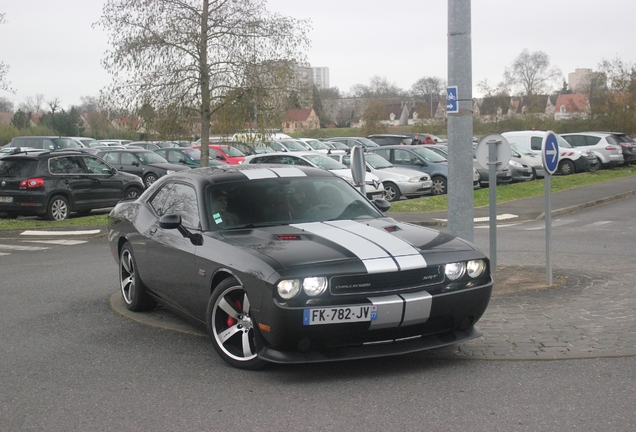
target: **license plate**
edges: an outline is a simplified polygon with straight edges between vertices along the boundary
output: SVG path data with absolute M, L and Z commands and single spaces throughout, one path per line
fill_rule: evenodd
M 13 197 L 9 196 L 0 196 L 0 202 L 5 203 L 12 203 L 13 201 Z
M 305 309 L 303 316 L 303 325 L 313 325 L 356 322 L 365 322 L 377 320 L 377 305 L 364 305 L 362 306 L 352 306 L 332 308 L 323 308 Z
M 372 200 L 381 199 L 385 198 L 383 194 L 374 194 L 376 195 L 372 195 Z

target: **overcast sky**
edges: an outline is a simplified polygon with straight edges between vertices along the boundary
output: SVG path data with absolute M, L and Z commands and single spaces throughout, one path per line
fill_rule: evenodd
M 369 84 L 371 77 L 377 75 L 407 91 L 420 77 L 433 76 L 447 79 L 447 0 L 268 0 L 268 9 L 281 14 L 311 20 L 312 48 L 306 53 L 311 66 L 329 68 L 331 85 L 346 93 L 354 84 Z M 560 68 L 565 78 L 577 68 L 596 68 L 601 60 L 619 58 L 630 64 L 636 63 L 636 0 L 472 0 L 472 32 L 473 96 L 479 96 L 475 85 L 485 77 L 493 86 L 501 81 L 504 71 L 523 50 L 542 51 L 548 54 L 552 66 Z M 91 27 L 100 17 L 103 2 L 99 0 L 0 0 L 0 12 L 5 13 L 6 24 L 0 25 L 0 60 L 11 67 L 7 77 L 16 94 L 0 91 L 0 96 L 13 100 L 17 106 L 27 97 L 43 94 L 46 100 L 59 99 L 63 108 L 80 103 L 81 96 L 96 96 L 111 80 L 99 64 L 107 47 L 107 38 L 101 29 Z

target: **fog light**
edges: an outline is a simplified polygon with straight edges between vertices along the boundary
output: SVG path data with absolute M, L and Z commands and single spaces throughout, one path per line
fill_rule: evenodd
M 297 278 L 292 280 L 283 280 L 278 283 L 277 288 L 278 294 L 284 299 L 290 299 L 294 297 L 299 293 L 300 289 L 300 282 Z
M 445 274 L 447 278 L 454 281 L 462 277 L 465 271 L 465 265 L 464 261 L 459 263 L 452 263 L 446 264 L 445 269 Z
M 324 293 L 327 287 L 327 281 L 325 277 L 313 277 L 309 278 L 305 278 L 303 282 L 303 289 L 305 293 L 309 296 L 314 297 L 318 296 Z

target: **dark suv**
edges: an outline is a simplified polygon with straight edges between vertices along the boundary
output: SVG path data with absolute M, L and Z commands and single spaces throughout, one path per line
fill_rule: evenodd
M 71 212 L 87 213 L 96 208 L 112 207 L 123 198 L 131 198 L 139 196 L 145 188 L 139 176 L 118 171 L 97 157 L 78 150 L 28 150 L 15 147 L 15 150 L 0 159 L 0 212 L 13 218 L 19 216 L 42 216 L 50 220 L 62 220 L 68 218 Z

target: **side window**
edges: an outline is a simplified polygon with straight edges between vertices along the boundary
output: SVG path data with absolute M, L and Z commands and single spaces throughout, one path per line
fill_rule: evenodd
M 101 160 L 95 157 L 86 156 L 82 157 L 82 158 L 89 174 L 98 174 L 102 175 L 111 173 L 111 168 L 105 163 Z
M 544 138 L 538 137 L 531 137 L 531 149 L 537 151 L 541 151 L 541 147 L 543 139 Z
M 71 157 L 65 157 L 53 158 L 49 160 L 49 171 L 53 174 L 85 174 L 86 172 L 83 166 L 79 157 L 75 156 Z
M 181 216 L 183 225 L 187 227 L 196 229 L 200 227 L 199 210 L 195 190 L 191 186 L 178 183 L 166 183 L 149 202 L 157 214 L 160 216 L 167 214 L 177 214 Z
M 118 164 L 118 153 L 107 153 L 102 156 L 102 159 L 109 163 L 114 164 Z
M 401 150 L 395 150 L 395 157 L 394 155 L 395 161 L 393 162 L 397 165 L 401 164 L 406 165 L 412 165 L 416 163 L 416 159 L 414 155 L 407 151 Z
M 343 156 L 341 163 L 342 163 L 348 167 L 350 167 L 351 163 L 351 156 L 347 155 L 345 156 Z
M 49 149 L 55 149 L 56 147 L 53 141 L 49 139 L 45 139 L 40 143 L 39 141 L 36 148 Z
M 386 149 L 382 149 L 384 150 L 378 150 L 373 152 L 379 155 L 388 161 L 390 161 L 390 150 Z
M 585 136 L 586 145 L 594 145 L 598 144 L 601 139 L 601 137 L 589 136 Z
M 121 164 L 124 165 L 133 165 L 134 162 L 137 162 L 137 159 L 132 154 L 128 153 L 121 153 Z
M 168 151 L 169 152 L 164 152 L 159 154 L 166 158 L 169 162 L 174 163 L 179 163 L 181 158 L 182 159 L 186 159 L 180 154 L 181 153 Z
M 283 156 L 281 159 L 281 163 L 282 163 L 290 165 L 309 166 L 313 166 L 312 165 L 305 161 L 301 159 L 295 157 L 287 156 Z

